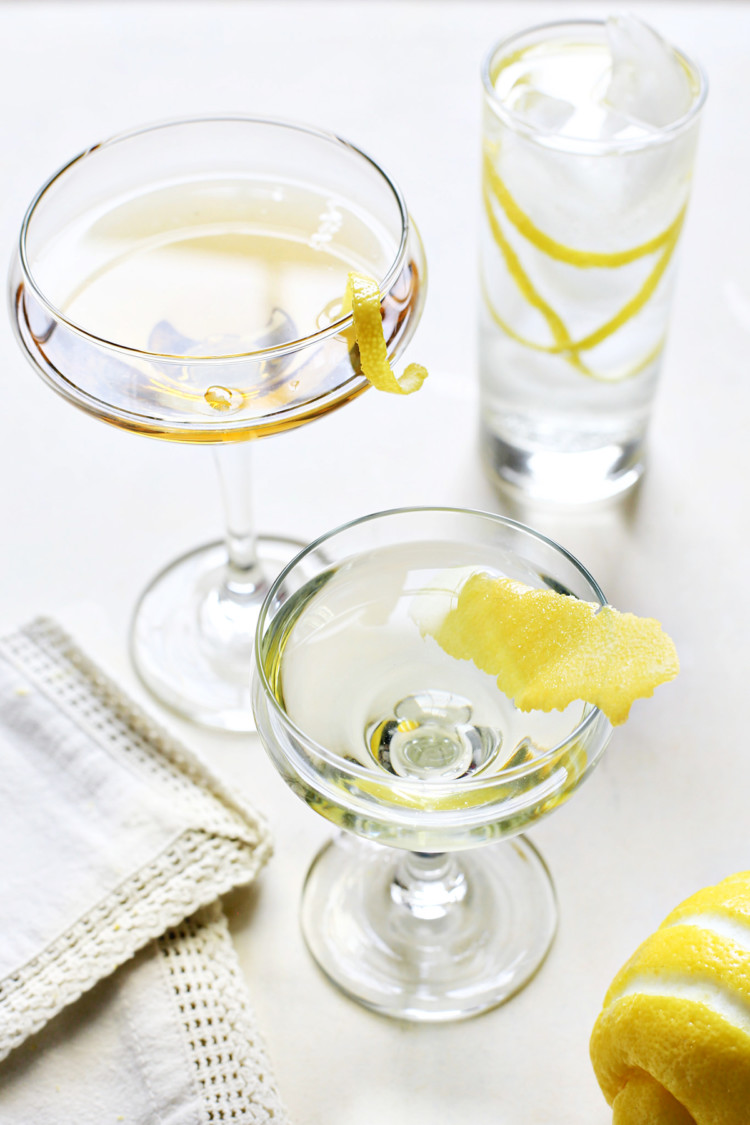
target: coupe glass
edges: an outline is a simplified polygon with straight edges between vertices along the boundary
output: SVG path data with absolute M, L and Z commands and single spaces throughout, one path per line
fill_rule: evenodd
M 583 702 L 554 713 L 522 713 L 474 663 L 450 658 L 432 636 L 469 572 L 481 570 L 604 605 L 598 584 L 570 554 L 547 538 L 509 519 L 479 512 L 421 508 L 370 515 L 319 538 L 289 564 L 269 593 L 259 617 L 253 699 L 258 732 L 281 776 L 306 803 L 344 830 L 317 855 L 306 879 L 300 918 L 310 953 L 330 979 L 360 1003 L 390 1016 L 419 1021 L 444 1021 L 470 1016 L 499 1004 L 523 986 L 543 962 L 556 928 L 556 898 L 544 860 L 520 832 L 562 804 L 593 770 L 612 731 L 602 712 Z
M 389 357 L 396 359 L 415 331 L 425 294 L 425 265 L 421 245 L 398 188 L 373 159 L 337 136 L 285 122 L 224 116 L 156 125 L 94 145 L 57 172 L 37 193 L 24 219 L 11 275 L 11 315 L 22 347 L 39 374 L 70 403 L 118 427 L 171 441 L 212 444 L 218 461 L 227 520 L 227 540 L 195 550 L 164 570 L 141 597 L 132 629 L 131 650 L 140 677 L 158 698 L 178 712 L 208 725 L 233 730 L 252 729 L 250 674 L 257 613 L 273 578 L 302 545 L 276 537 L 256 538 L 250 514 L 248 458 L 251 440 L 299 426 L 349 401 L 367 388 L 342 302 L 348 270 L 356 269 L 379 280 Z M 300 465 L 300 489 L 315 471 Z

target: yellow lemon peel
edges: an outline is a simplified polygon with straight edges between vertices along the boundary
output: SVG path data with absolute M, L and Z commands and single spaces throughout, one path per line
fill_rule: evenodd
M 498 146 L 490 145 L 485 148 L 483 167 L 483 199 L 491 234 L 505 262 L 506 268 L 526 302 L 540 313 L 546 322 L 553 340 L 551 344 L 531 341 L 514 331 L 495 307 L 482 278 L 482 288 L 491 315 L 502 331 L 524 346 L 540 352 L 559 355 L 583 375 L 606 382 L 612 382 L 634 377 L 654 361 L 663 348 L 664 340 L 660 340 L 639 360 L 618 371 L 602 375 L 583 362 L 580 352 L 592 350 L 629 323 L 650 301 L 670 263 L 682 229 L 687 205 L 685 204 L 666 229 L 650 240 L 624 251 L 604 253 L 577 249 L 557 242 L 536 226 L 510 193 L 493 162 L 498 157 Z M 574 340 L 560 317 L 536 288 L 504 233 L 498 218 L 497 211 L 516 229 L 523 239 L 547 257 L 579 269 L 617 269 L 645 257 L 654 256 L 652 267 L 636 293 L 608 320 L 582 338 Z
M 512 579 L 479 573 L 470 575 L 458 594 L 457 602 L 432 634 L 443 649 L 454 658 L 472 660 L 480 669 L 496 677 L 499 688 L 523 711 L 563 709 L 577 699 L 596 705 L 615 726 L 625 722 L 634 699 L 652 696 L 655 687 L 675 677 L 680 669 L 675 646 L 657 621 L 593 604 L 547 589 L 534 589 Z
M 485 148 L 483 171 L 486 181 L 509 221 L 527 241 L 551 258 L 579 268 L 602 268 L 615 269 L 649 255 L 676 241 L 683 224 L 687 205 L 683 206 L 670 225 L 657 236 L 639 245 L 623 251 L 603 252 L 576 249 L 554 240 L 533 223 L 530 217 L 523 211 L 509 191 L 492 162 L 492 147 Z
M 354 337 L 358 346 L 362 373 L 375 388 L 388 393 L 409 394 L 419 390 L 428 374 L 424 367 L 415 363 L 409 364 L 401 376 L 396 376 L 388 360 L 387 347 L 382 324 L 380 291 L 376 281 L 362 274 L 349 272 L 343 304 L 343 312 L 352 312 Z
M 719 1122 L 723 1125 L 746 1125 L 750 1093 L 750 1031 L 745 1013 L 750 1002 L 750 954 L 745 936 L 750 915 L 750 872 L 742 872 L 687 899 L 651 934 L 614 978 L 592 1033 L 590 1054 L 598 1082 L 613 1111 L 613 1125 L 693 1125 L 697 1122 Z

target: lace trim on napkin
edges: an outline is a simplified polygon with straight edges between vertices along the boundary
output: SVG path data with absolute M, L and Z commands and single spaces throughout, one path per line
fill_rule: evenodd
M 216 903 L 187 919 L 160 938 L 157 944 L 164 961 L 186 1039 L 206 1125 L 217 1125 L 221 1122 L 241 1122 L 252 1125 L 273 1121 L 283 1125 L 287 1119 L 276 1089 L 266 1052 L 251 1009 L 223 913 Z
M 169 790 L 169 799 L 185 806 L 187 827 L 169 846 L 92 908 L 34 958 L 0 981 L 0 1059 L 146 944 L 231 888 L 251 881 L 270 854 L 270 840 L 264 820 L 209 773 L 202 764 L 136 707 L 74 644 L 54 622 L 42 618 L 0 642 L 0 658 L 4 658 L 106 752 L 137 772 L 149 774 Z

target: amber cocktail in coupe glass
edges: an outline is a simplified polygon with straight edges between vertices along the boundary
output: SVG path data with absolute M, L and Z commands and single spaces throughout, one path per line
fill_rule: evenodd
M 399 190 L 383 169 L 359 149 L 334 135 L 288 122 L 237 117 L 215 117 L 148 126 L 89 148 L 56 173 L 38 192 L 24 218 L 11 275 L 11 312 L 20 342 L 36 370 L 70 403 L 117 427 L 170 441 L 207 444 L 216 452 L 227 519 L 227 541 L 200 547 L 163 570 L 142 596 L 132 625 L 131 648 L 136 670 L 149 689 L 173 710 L 206 725 L 233 730 L 253 729 L 249 685 L 256 617 L 271 581 L 302 544 L 255 534 L 250 512 L 248 458 L 251 440 L 299 426 L 349 401 L 366 389 L 343 300 L 348 272 L 354 269 L 378 281 L 389 357 L 397 358 L 415 331 L 425 295 L 425 265 L 421 245 Z
M 393 1017 L 418 1021 L 446 1021 L 470 1016 L 499 1004 L 523 987 L 543 961 L 556 930 L 556 901 L 546 865 L 521 833 L 564 802 L 593 770 L 609 739 L 612 727 L 600 710 L 582 701 L 550 713 L 520 711 L 473 661 L 453 658 L 435 639 L 465 580 L 476 571 L 571 595 L 599 606 L 606 604 L 597 583 L 573 557 L 547 538 L 511 520 L 479 512 L 445 509 L 410 509 L 369 515 L 316 540 L 287 567 L 267 596 L 258 624 L 254 701 L 258 731 L 277 769 L 296 794 L 344 831 L 315 858 L 303 892 L 302 927 L 310 952 L 330 979 L 362 1004 Z

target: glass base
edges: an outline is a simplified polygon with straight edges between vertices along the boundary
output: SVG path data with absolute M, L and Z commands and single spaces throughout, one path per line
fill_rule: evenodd
M 495 486 L 519 499 L 530 499 L 557 504 L 583 505 L 603 502 L 622 495 L 634 487 L 642 475 L 645 467 L 641 440 L 614 441 L 600 448 L 562 451 L 519 447 L 488 431 L 484 431 L 481 438 L 483 459 L 488 476 Z
M 241 732 L 255 730 L 251 701 L 251 684 L 255 630 L 261 605 L 273 579 L 304 545 L 293 540 L 279 537 L 262 537 L 257 541 L 258 567 L 251 581 L 228 580 L 226 547 L 221 541 L 196 549 L 168 566 L 147 587 L 136 608 L 131 631 L 131 656 L 136 670 L 145 687 L 162 703 L 180 715 L 210 728 Z
M 547 868 L 536 849 L 523 836 L 463 852 L 434 857 L 377 846 L 343 833 L 321 850 L 310 868 L 304 888 L 301 915 L 303 933 L 311 954 L 328 978 L 354 1000 L 382 1014 L 407 1021 L 444 1022 L 467 1018 L 499 1005 L 520 990 L 538 970 L 552 944 L 557 920 L 555 893 Z M 432 866 L 432 874 L 414 882 L 408 868 L 421 862 Z

